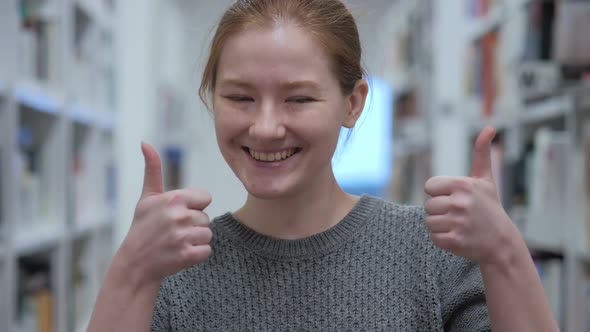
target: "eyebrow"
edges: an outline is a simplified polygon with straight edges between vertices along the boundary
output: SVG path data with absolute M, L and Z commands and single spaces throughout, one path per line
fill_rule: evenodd
M 292 89 L 309 87 L 319 91 L 323 89 L 315 81 L 305 80 L 301 80 L 299 81 L 291 81 L 280 83 L 279 85 L 281 89 Z M 218 83 L 221 85 L 227 85 L 245 88 L 252 88 L 253 84 L 248 81 L 241 80 L 237 79 L 223 79 Z

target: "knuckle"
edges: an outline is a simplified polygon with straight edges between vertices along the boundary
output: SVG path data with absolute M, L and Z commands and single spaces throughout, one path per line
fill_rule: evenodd
M 201 189 L 196 188 L 192 188 L 188 191 L 193 195 L 204 201 L 211 201 L 212 199 L 211 195 L 208 191 Z
M 185 266 L 190 265 L 192 265 L 195 259 L 194 260 L 194 255 L 189 246 L 185 246 L 183 250 L 181 250 L 178 257 L 181 264 Z
M 453 220 L 456 229 L 466 229 L 469 227 L 469 223 L 468 219 L 462 216 L 458 216 L 460 217 L 455 217 Z
M 209 216 L 205 213 L 201 211 L 197 211 L 195 215 L 194 221 L 197 226 L 208 227 L 210 223 L 210 221 Z
M 204 241 L 207 243 L 210 243 L 213 238 L 213 233 L 210 228 L 206 227 L 202 227 L 202 229 L 201 231 L 203 234 Z
M 470 178 L 466 177 L 461 177 L 454 179 L 453 186 L 461 190 L 468 192 L 472 192 L 473 190 L 473 182 Z
M 209 245 L 203 245 L 200 251 L 199 258 L 199 260 L 204 260 L 208 258 L 211 255 L 212 251 L 212 247 Z
M 177 204 L 183 200 L 182 197 L 182 193 L 179 191 L 173 191 L 168 194 L 166 201 L 166 205 L 169 206 L 173 206 Z
M 467 197 L 464 196 L 466 195 L 451 195 L 449 199 L 449 202 L 452 209 L 462 211 L 468 210 L 470 206 L 471 202 L 471 200 Z
M 185 232 L 179 230 L 175 230 L 177 231 L 172 232 L 171 240 L 173 245 L 177 245 L 187 242 L 187 236 Z
M 182 224 L 189 220 L 190 220 L 191 216 L 189 211 L 185 209 L 169 209 L 168 208 L 166 218 L 176 224 Z
M 433 191 L 434 187 L 439 180 L 439 177 L 437 176 L 433 177 L 432 177 L 427 180 L 424 186 L 424 189 L 426 193 L 429 193 Z
M 465 247 L 465 238 L 461 235 L 456 232 L 455 232 L 450 235 L 449 236 L 449 243 L 452 248 L 459 249 L 464 249 Z

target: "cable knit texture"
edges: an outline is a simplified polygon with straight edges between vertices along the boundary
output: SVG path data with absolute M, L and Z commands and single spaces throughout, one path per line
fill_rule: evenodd
M 229 213 L 216 218 L 211 224 L 214 236 L 212 243 L 213 254 L 206 262 L 168 277 L 162 284 L 152 320 L 152 331 L 431 331 L 490 331 L 490 326 L 481 278 L 477 264 L 435 248 L 424 223 L 425 213 L 422 207 L 393 204 L 365 194 L 346 217 L 334 227 L 322 233 L 300 240 L 283 240 L 261 235 L 242 224 Z

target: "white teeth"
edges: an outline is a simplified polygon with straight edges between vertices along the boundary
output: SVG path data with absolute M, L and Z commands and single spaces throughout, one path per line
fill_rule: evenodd
M 253 158 L 260 161 L 266 161 L 270 162 L 283 160 L 287 159 L 292 156 L 295 152 L 295 149 L 290 149 L 279 152 L 271 153 L 267 153 L 255 151 L 250 149 L 249 152 L 252 157 Z

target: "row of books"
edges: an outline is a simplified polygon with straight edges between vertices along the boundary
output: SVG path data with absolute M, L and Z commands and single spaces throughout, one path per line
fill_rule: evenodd
M 550 1 L 530 1 L 526 7 L 512 9 L 525 11 L 524 20 L 521 25 L 527 28 L 522 41 L 515 46 L 514 40 L 503 44 L 502 36 L 508 34 L 512 40 L 516 32 L 506 31 L 502 24 L 482 36 L 466 49 L 468 62 L 466 77 L 466 94 L 480 101 L 481 105 L 476 110 L 482 118 L 493 117 L 507 80 L 513 77 L 518 81 L 521 92 L 526 94 L 533 84 L 545 86 L 545 94 L 553 92 L 563 84 L 582 80 L 590 74 L 590 20 L 587 19 L 590 14 L 590 2 Z M 489 1 L 468 1 L 477 4 L 474 10 L 478 16 L 485 16 L 491 6 Z M 507 54 L 513 54 L 516 59 L 505 59 Z M 508 64 L 517 63 L 517 67 L 505 68 Z M 504 47 L 518 47 L 516 50 L 505 50 Z M 527 100 L 527 95 L 521 98 Z
M 43 185 L 50 174 L 46 164 L 41 158 L 48 158 L 42 154 L 42 146 L 33 142 L 33 134 L 30 127 L 23 124 L 19 129 L 18 146 L 17 154 L 14 156 L 15 176 L 18 180 L 19 206 L 20 219 L 23 223 L 47 219 L 51 213 L 49 205 L 49 197 L 54 194 L 51 189 Z M 94 172 L 90 172 L 90 167 L 96 167 L 100 165 L 89 165 L 87 158 L 83 158 L 84 151 L 75 149 L 71 163 L 71 170 L 73 177 L 73 190 L 69 197 L 70 203 L 74 210 L 74 221 L 88 220 L 84 218 L 91 209 L 94 214 L 100 208 L 112 207 L 116 199 L 115 194 L 115 168 L 113 163 L 104 163 L 102 168 L 98 170 L 98 178 L 92 178 Z
M 553 128 L 546 126 L 538 129 L 527 139 L 521 156 L 516 159 L 508 160 L 504 158 L 505 145 L 501 136 L 492 146 L 493 168 L 503 204 L 507 211 L 521 216 L 514 220 L 525 235 L 554 248 L 564 247 L 565 228 L 574 227 L 576 239 L 574 245 L 576 250 L 587 253 L 590 249 L 590 120 L 582 124 L 581 142 L 571 142 L 571 135 L 560 127 L 559 121 L 554 122 Z M 573 178 L 580 181 L 569 181 Z
M 540 128 L 529 138 L 522 155 L 514 160 L 505 160 L 505 147 L 501 134 L 492 146 L 492 167 L 503 205 L 507 211 L 525 211 L 525 216 L 514 220 L 525 235 L 543 243 L 558 247 L 563 244 L 563 217 L 566 213 L 567 185 L 569 141 L 566 132 L 549 128 Z
M 7 44 L 13 44 L 18 51 L 18 62 L 19 76 L 31 80 L 37 81 L 61 88 L 67 88 L 72 98 L 87 103 L 96 104 L 102 107 L 113 107 L 115 103 L 116 82 L 114 72 L 114 45 L 112 32 L 106 30 L 94 20 L 92 15 L 76 2 L 72 2 L 72 9 L 65 12 L 73 16 L 65 19 L 58 15 L 67 15 L 60 12 L 60 1 L 54 0 L 19 0 L 18 5 L 18 32 L 13 40 L 8 40 Z M 72 34 L 66 36 L 66 30 L 62 22 L 72 22 Z M 0 18 L 11 13 L 1 13 Z M 61 42 L 65 38 L 67 43 Z
M 67 312 L 69 330 L 81 328 L 87 323 L 102 277 L 106 270 L 112 249 L 105 246 L 113 245 L 106 240 L 103 247 L 92 250 L 93 240 L 97 243 L 103 242 L 101 238 L 95 239 L 85 237 L 72 242 L 72 249 L 70 277 L 71 284 L 68 293 L 67 308 L 56 307 L 56 290 L 52 278 L 54 265 L 53 255 L 54 251 L 29 255 L 18 258 L 17 293 L 17 299 L 14 326 L 15 332 L 48 332 L 55 331 L 55 320 L 58 310 L 66 310 Z

